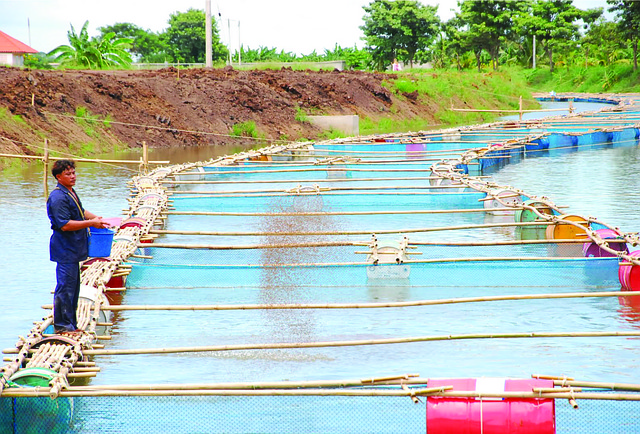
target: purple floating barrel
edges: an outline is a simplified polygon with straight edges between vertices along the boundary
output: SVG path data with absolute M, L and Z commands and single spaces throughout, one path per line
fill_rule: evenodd
M 584 257 L 615 257 L 616 255 L 603 249 L 594 242 L 593 242 L 583 244 L 583 251 Z M 620 239 L 620 234 L 614 230 L 608 229 L 599 229 L 594 232 L 602 239 L 605 240 Z M 610 249 L 627 253 L 628 249 L 626 243 L 619 243 L 608 243 Z

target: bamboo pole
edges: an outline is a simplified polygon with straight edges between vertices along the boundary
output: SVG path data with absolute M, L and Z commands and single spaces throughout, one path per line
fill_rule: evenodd
M 358 195 L 367 196 L 371 195 L 386 196 L 392 195 L 399 196 L 405 196 L 409 195 L 416 196 L 435 196 L 458 195 L 476 195 L 481 192 L 476 191 L 446 192 L 404 192 L 400 191 L 388 192 L 341 192 L 323 191 L 270 193 L 236 194 L 203 194 L 197 192 L 179 192 L 172 195 L 173 199 L 200 198 L 228 198 L 232 197 L 236 198 L 251 197 L 303 197 L 326 196 L 345 196 Z M 453 188 L 465 188 L 464 184 Z
M 311 195 L 319 193 L 323 194 L 327 193 L 353 191 L 402 190 L 417 190 L 452 189 L 462 189 L 468 187 L 464 184 L 456 184 L 454 185 L 447 185 L 435 186 L 431 185 L 411 186 L 365 186 L 359 187 L 355 186 L 349 187 L 321 187 L 317 190 L 306 191 L 304 190 L 298 192 L 294 191 L 297 187 L 289 189 L 266 189 L 244 190 L 194 191 L 185 191 L 175 192 L 173 196 L 190 195 L 208 195 L 215 196 L 264 193 L 287 193 L 292 194 L 294 193 Z M 308 184 L 300 187 L 310 187 Z
M 539 221 L 541 222 L 510 222 L 460 225 L 437 227 L 412 228 L 381 230 L 334 231 L 307 231 L 285 232 L 266 231 L 262 232 L 236 231 L 194 231 L 172 230 L 151 230 L 150 233 L 159 234 L 194 235 L 219 236 L 307 236 L 316 235 L 320 236 L 325 235 L 359 235 L 382 234 L 433 232 L 453 230 L 476 229 L 503 227 L 518 227 L 541 226 L 555 224 L 554 222 Z M 146 245 L 146 247 L 183 248 L 196 248 L 189 245 L 184 245 L 180 247 L 176 247 L 177 245 L 154 243 L 152 246 Z
M 264 180 L 233 180 L 223 181 L 201 180 L 186 180 L 182 181 L 176 180 L 160 180 L 159 184 L 183 185 L 220 184 L 266 184 L 289 183 L 293 184 L 300 183 L 322 183 L 365 182 L 379 182 L 402 181 L 413 181 L 436 180 L 443 178 L 439 176 L 427 176 L 425 177 L 391 177 L 369 178 L 343 178 L 303 179 L 296 179 L 288 180 L 284 179 Z M 483 179 L 490 178 L 490 176 L 474 176 L 473 179 Z
M 619 383 L 605 382 L 577 381 L 572 379 L 570 380 L 554 380 L 554 385 L 561 386 L 567 386 L 584 387 L 602 389 L 606 389 L 622 391 L 636 391 L 640 392 L 640 384 Z
M 443 158 L 440 155 L 435 158 L 407 158 L 387 160 L 361 161 L 362 157 L 346 157 L 347 159 L 343 161 L 341 160 L 335 161 L 340 157 L 327 157 L 330 161 L 318 160 L 319 159 L 298 161 L 290 160 L 256 161 L 250 161 L 242 162 L 243 166 L 249 167 L 253 166 L 258 167 L 305 166 L 328 166 L 330 167 L 337 164 L 354 165 L 370 165 L 403 163 L 408 164 L 421 164 L 425 162 L 434 162 L 439 161 Z M 202 166 L 205 167 L 217 167 L 215 166 Z M 389 158 L 387 156 L 378 158 Z
M 453 111 L 462 112 L 480 112 L 503 113 L 527 113 L 544 112 L 569 111 L 566 109 L 523 109 L 525 110 L 517 109 L 518 110 L 512 109 L 470 109 L 450 108 L 449 110 Z
M 274 389 L 319 388 L 333 388 L 354 387 L 395 384 L 399 384 L 411 378 L 420 377 L 416 374 L 406 374 L 394 376 L 357 379 L 333 380 L 293 381 L 257 382 L 196 383 L 174 384 L 159 383 L 161 384 L 133 384 L 111 385 L 70 386 L 67 390 L 72 391 L 117 390 L 194 390 L 207 389 L 211 390 Z M 423 379 L 419 384 L 426 385 L 426 380 Z
M 433 210 L 413 210 L 379 211 L 346 211 L 324 212 L 275 212 L 271 213 L 251 212 L 218 212 L 196 211 L 165 211 L 164 214 L 171 215 L 213 216 L 311 216 L 327 216 L 350 215 L 377 215 L 430 214 L 447 214 L 470 213 L 482 213 L 500 211 L 512 211 L 524 208 L 520 206 L 515 207 L 495 208 L 490 209 L 482 208 L 467 209 Z
M 362 157 L 356 158 L 352 160 L 338 161 L 334 160 L 328 161 L 319 160 L 309 161 L 251 161 L 243 162 L 243 166 L 266 167 L 268 168 L 281 166 L 304 166 L 313 167 L 324 166 L 331 167 L 337 165 L 371 165 L 394 164 L 402 163 L 409 165 L 422 165 L 426 162 L 437 162 L 446 159 L 456 158 L 455 157 L 443 158 L 443 156 L 437 156 L 437 158 L 406 158 L 383 160 L 361 161 Z M 485 159 L 510 158 L 507 156 L 481 156 L 477 159 Z M 370 158 L 389 158 L 388 157 L 367 157 Z M 487 148 L 485 144 L 480 148 Z M 216 166 L 202 166 L 205 167 L 218 167 Z M 339 158 L 337 157 L 328 157 L 331 158 Z
M 595 392 L 561 392 L 540 394 L 539 392 L 499 392 L 495 393 L 470 391 L 453 391 L 451 385 L 431 388 L 413 388 L 408 390 L 372 388 L 344 389 L 258 389 L 254 390 L 250 389 L 153 389 L 149 390 L 137 389 L 130 390 L 126 389 L 120 390 L 99 389 L 77 390 L 73 387 L 59 391 L 58 396 L 63 397 L 70 397 L 135 396 L 408 396 L 436 396 L 460 398 L 496 398 L 519 399 L 578 399 L 607 401 L 611 400 L 620 401 L 640 401 L 640 394 L 601 393 Z M 52 389 L 45 387 L 35 388 L 12 388 L 4 390 L 0 396 L 4 397 L 48 397 Z
M 471 297 L 400 302 L 354 303 L 278 304 L 252 304 L 218 305 L 117 305 L 109 306 L 107 310 L 115 312 L 120 311 L 220 311 L 243 310 L 295 310 L 318 309 L 365 309 L 398 308 L 428 306 L 484 302 L 561 299 L 616 297 L 631 297 L 640 296 L 640 291 L 612 291 L 608 292 L 553 293 L 549 294 L 509 295 Z M 42 309 L 53 309 L 53 304 L 42 305 Z
M 296 169 L 279 169 L 257 170 L 243 170 L 242 167 L 236 166 L 230 166 L 237 170 L 209 171 L 198 174 L 202 176 L 215 176 L 235 174 L 250 174 L 281 173 L 308 172 L 384 172 L 388 173 L 397 172 L 419 172 L 424 173 L 428 169 L 413 169 L 409 168 L 397 169 L 388 169 L 378 168 L 372 169 L 352 168 L 348 168 L 336 166 L 331 166 L 324 168 L 316 167 L 312 167 Z
M 123 160 L 92 159 L 82 158 L 73 158 L 73 160 L 77 162 L 94 163 L 103 163 L 124 164 L 128 164 L 139 165 L 141 161 Z M 42 159 L 42 156 L 35 155 L 31 155 L 9 154 L 1 153 L 0 157 L 10 158 L 31 159 Z M 149 161 L 148 164 L 155 164 L 160 165 L 169 164 L 171 161 Z M 61 157 L 49 156 L 48 160 L 60 160 L 67 159 L 70 157 Z
M 400 156 L 413 155 L 439 155 L 446 156 L 451 155 L 453 159 L 459 152 L 467 149 L 439 150 L 405 150 L 383 151 L 373 151 L 369 150 L 365 151 L 351 150 L 341 150 L 326 148 L 316 148 L 312 151 L 300 152 L 296 152 L 290 155 L 296 157 L 304 156 L 313 157 L 348 154 L 367 155 L 396 155 Z M 487 141 L 479 140 L 473 141 L 463 141 L 462 143 L 485 144 L 488 142 Z M 448 142 L 436 142 L 426 141 L 422 144 L 446 143 Z M 399 143 L 387 143 L 384 145 L 400 145 L 405 146 L 405 144 Z M 352 143 L 347 142 L 343 144 L 351 147 Z M 289 154 L 274 154 L 276 155 L 289 156 Z M 460 143 L 462 141 L 457 141 L 454 143 Z
M 336 242 L 316 242 L 294 243 L 279 243 L 259 244 L 237 245 L 202 245 L 190 244 L 186 245 L 180 244 L 170 244 L 158 243 L 148 244 L 140 243 L 137 247 L 160 248 L 187 249 L 225 250 L 241 250 L 264 249 L 298 248 L 304 248 L 311 247 L 315 248 L 320 247 L 331 247 L 364 246 L 369 246 L 371 242 L 363 242 L 338 241 Z
M 404 390 L 400 389 L 360 388 L 352 390 L 346 389 L 268 389 L 261 390 L 241 389 L 208 389 L 190 390 L 186 389 L 144 390 L 85 390 L 81 391 L 69 390 L 59 390 L 58 397 L 78 397 L 127 396 L 377 396 L 398 397 L 425 396 L 441 393 L 445 390 L 450 390 L 453 386 L 443 386 L 441 387 Z M 3 390 L 1 397 L 22 397 L 49 396 L 50 388 L 36 387 L 38 388 L 14 388 Z
M 640 337 L 640 331 L 618 331 L 616 332 L 539 332 L 517 333 L 469 334 L 450 335 L 424 336 L 398 338 L 342 341 L 307 342 L 289 343 L 270 343 L 203 346 L 152 348 L 122 349 L 88 349 L 83 351 L 83 355 L 125 355 L 158 354 L 192 353 L 197 352 L 219 352 L 249 350 L 292 349 L 339 347 L 379 345 L 456 340 L 507 339 L 536 338 L 577 338 L 586 337 L 590 338 L 607 337 Z
M 436 241 L 432 242 L 428 241 L 422 242 L 423 241 L 409 242 L 408 245 L 413 246 L 417 246 L 421 245 L 426 246 L 492 246 L 515 245 L 525 245 L 548 244 L 578 244 L 582 245 L 592 241 L 590 240 L 564 239 L 543 239 L 539 240 L 516 240 L 477 242 L 450 242 L 446 241 L 442 242 Z M 622 239 L 606 239 L 606 243 L 627 243 L 627 241 Z
M 413 260 L 406 260 L 401 263 L 405 265 L 418 264 L 432 264 L 453 263 L 476 262 L 521 262 L 525 261 L 538 262 L 586 262 L 602 259 L 600 258 L 568 257 L 470 257 L 468 258 L 448 258 Z M 267 269 L 290 268 L 325 267 L 350 266 L 377 266 L 369 262 L 357 262 L 352 262 L 301 263 L 291 263 L 269 264 L 260 263 L 254 264 L 169 264 L 170 267 L 178 268 L 183 267 L 212 268 L 223 268 L 227 269 L 238 268 L 252 268 Z M 237 250 L 259 248 L 276 248 L 287 247 L 287 245 L 277 246 L 270 246 L 266 245 L 257 247 L 253 246 L 222 246 L 219 250 Z M 142 266 L 154 267 L 159 266 L 166 266 L 166 264 L 152 264 L 136 263 L 137 265 Z M 192 248 L 207 249 L 215 250 L 217 246 L 196 246 Z M 397 264 L 382 264 L 391 267 L 399 265 Z M 307 246 L 293 246 L 296 247 L 309 247 Z M 610 260 L 616 260 L 616 258 L 610 258 Z
M 606 124 L 614 123 L 623 125 L 627 125 L 638 122 L 640 121 L 640 116 L 619 117 L 613 116 L 609 116 L 605 117 L 593 117 L 571 118 L 546 119 L 531 121 L 524 121 L 532 125 L 541 124 L 579 124 L 608 123 Z
M 610 144 L 611 142 L 606 141 L 590 144 L 578 145 L 574 146 L 572 145 L 552 148 L 544 149 L 540 149 L 526 150 L 524 154 L 541 153 L 545 153 L 567 149 L 588 148 Z M 636 138 L 624 141 L 619 141 L 615 142 L 617 145 L 621 144 L 633 142 L 637 142 Z

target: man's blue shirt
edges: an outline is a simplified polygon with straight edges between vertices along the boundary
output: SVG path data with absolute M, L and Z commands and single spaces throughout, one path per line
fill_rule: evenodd
M 62 231 L 62 228 L 71 220 L 83 221 L 84 210 L 79 198 L 77 198 L 77 205 L 69 190 L 60 184 L 51 193 L 47 201 L 47 213 L 51 222 L 51 228 L 53 231 L 50 241 L 50 260 L 55 262 L 64 263 L 80 262 L 88 258 L 87 235 L 87 229 L 83 229 L 75 231 Z

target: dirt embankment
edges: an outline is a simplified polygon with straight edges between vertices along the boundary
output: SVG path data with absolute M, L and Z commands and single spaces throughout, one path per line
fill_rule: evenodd
M 25 144 L 42 145 L 45 137 L 49 139 L 51 148 L 86 154 L 110 150 L 117 146 L 136 147 L 144 141 L 152 147 L 189 146 L 217 144 L 237 140 L 227 137 L 235 124 L 254 120 L 258 134 L 268 139 L 296 140 L 302 137 L 315 139 L 321 131 L 304 120 L 304 114 L 355 114 L 376 120 L 384 116 L 429 118 L 432 108 L 411 94 L 399 98 L 382 85 L 384 80 L 395 80 L 395 75 L 345 71 L 293 71 L 289 69 L 257 71 L 239 71 L 231 68 L 208 70 L 201 69 L 179 70 L 171 68 L 158 71 L 41 71 L 0 67 L 0 153 L 41 154 L 41 150 Z

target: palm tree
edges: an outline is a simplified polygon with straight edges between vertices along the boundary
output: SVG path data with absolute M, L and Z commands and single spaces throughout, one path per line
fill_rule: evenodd
M 86 21 L 78 35 L 71 24 L 71 30 L 67 32 L 69 45 L 60 45 L 47 54 L 50 56 L 55 56 L 53 61 L 65 65 L 85 67 L 91 69 L 99 69 L 112 66 L 128 66 L 131 62 L 131 56 L 125 49 L 130 47 L 133 41 L 129 38 L 121 38 L 115 39 L 115 33 L 111 32 L 101 37 L 89 39 L 87 27 L 90 22 Z

